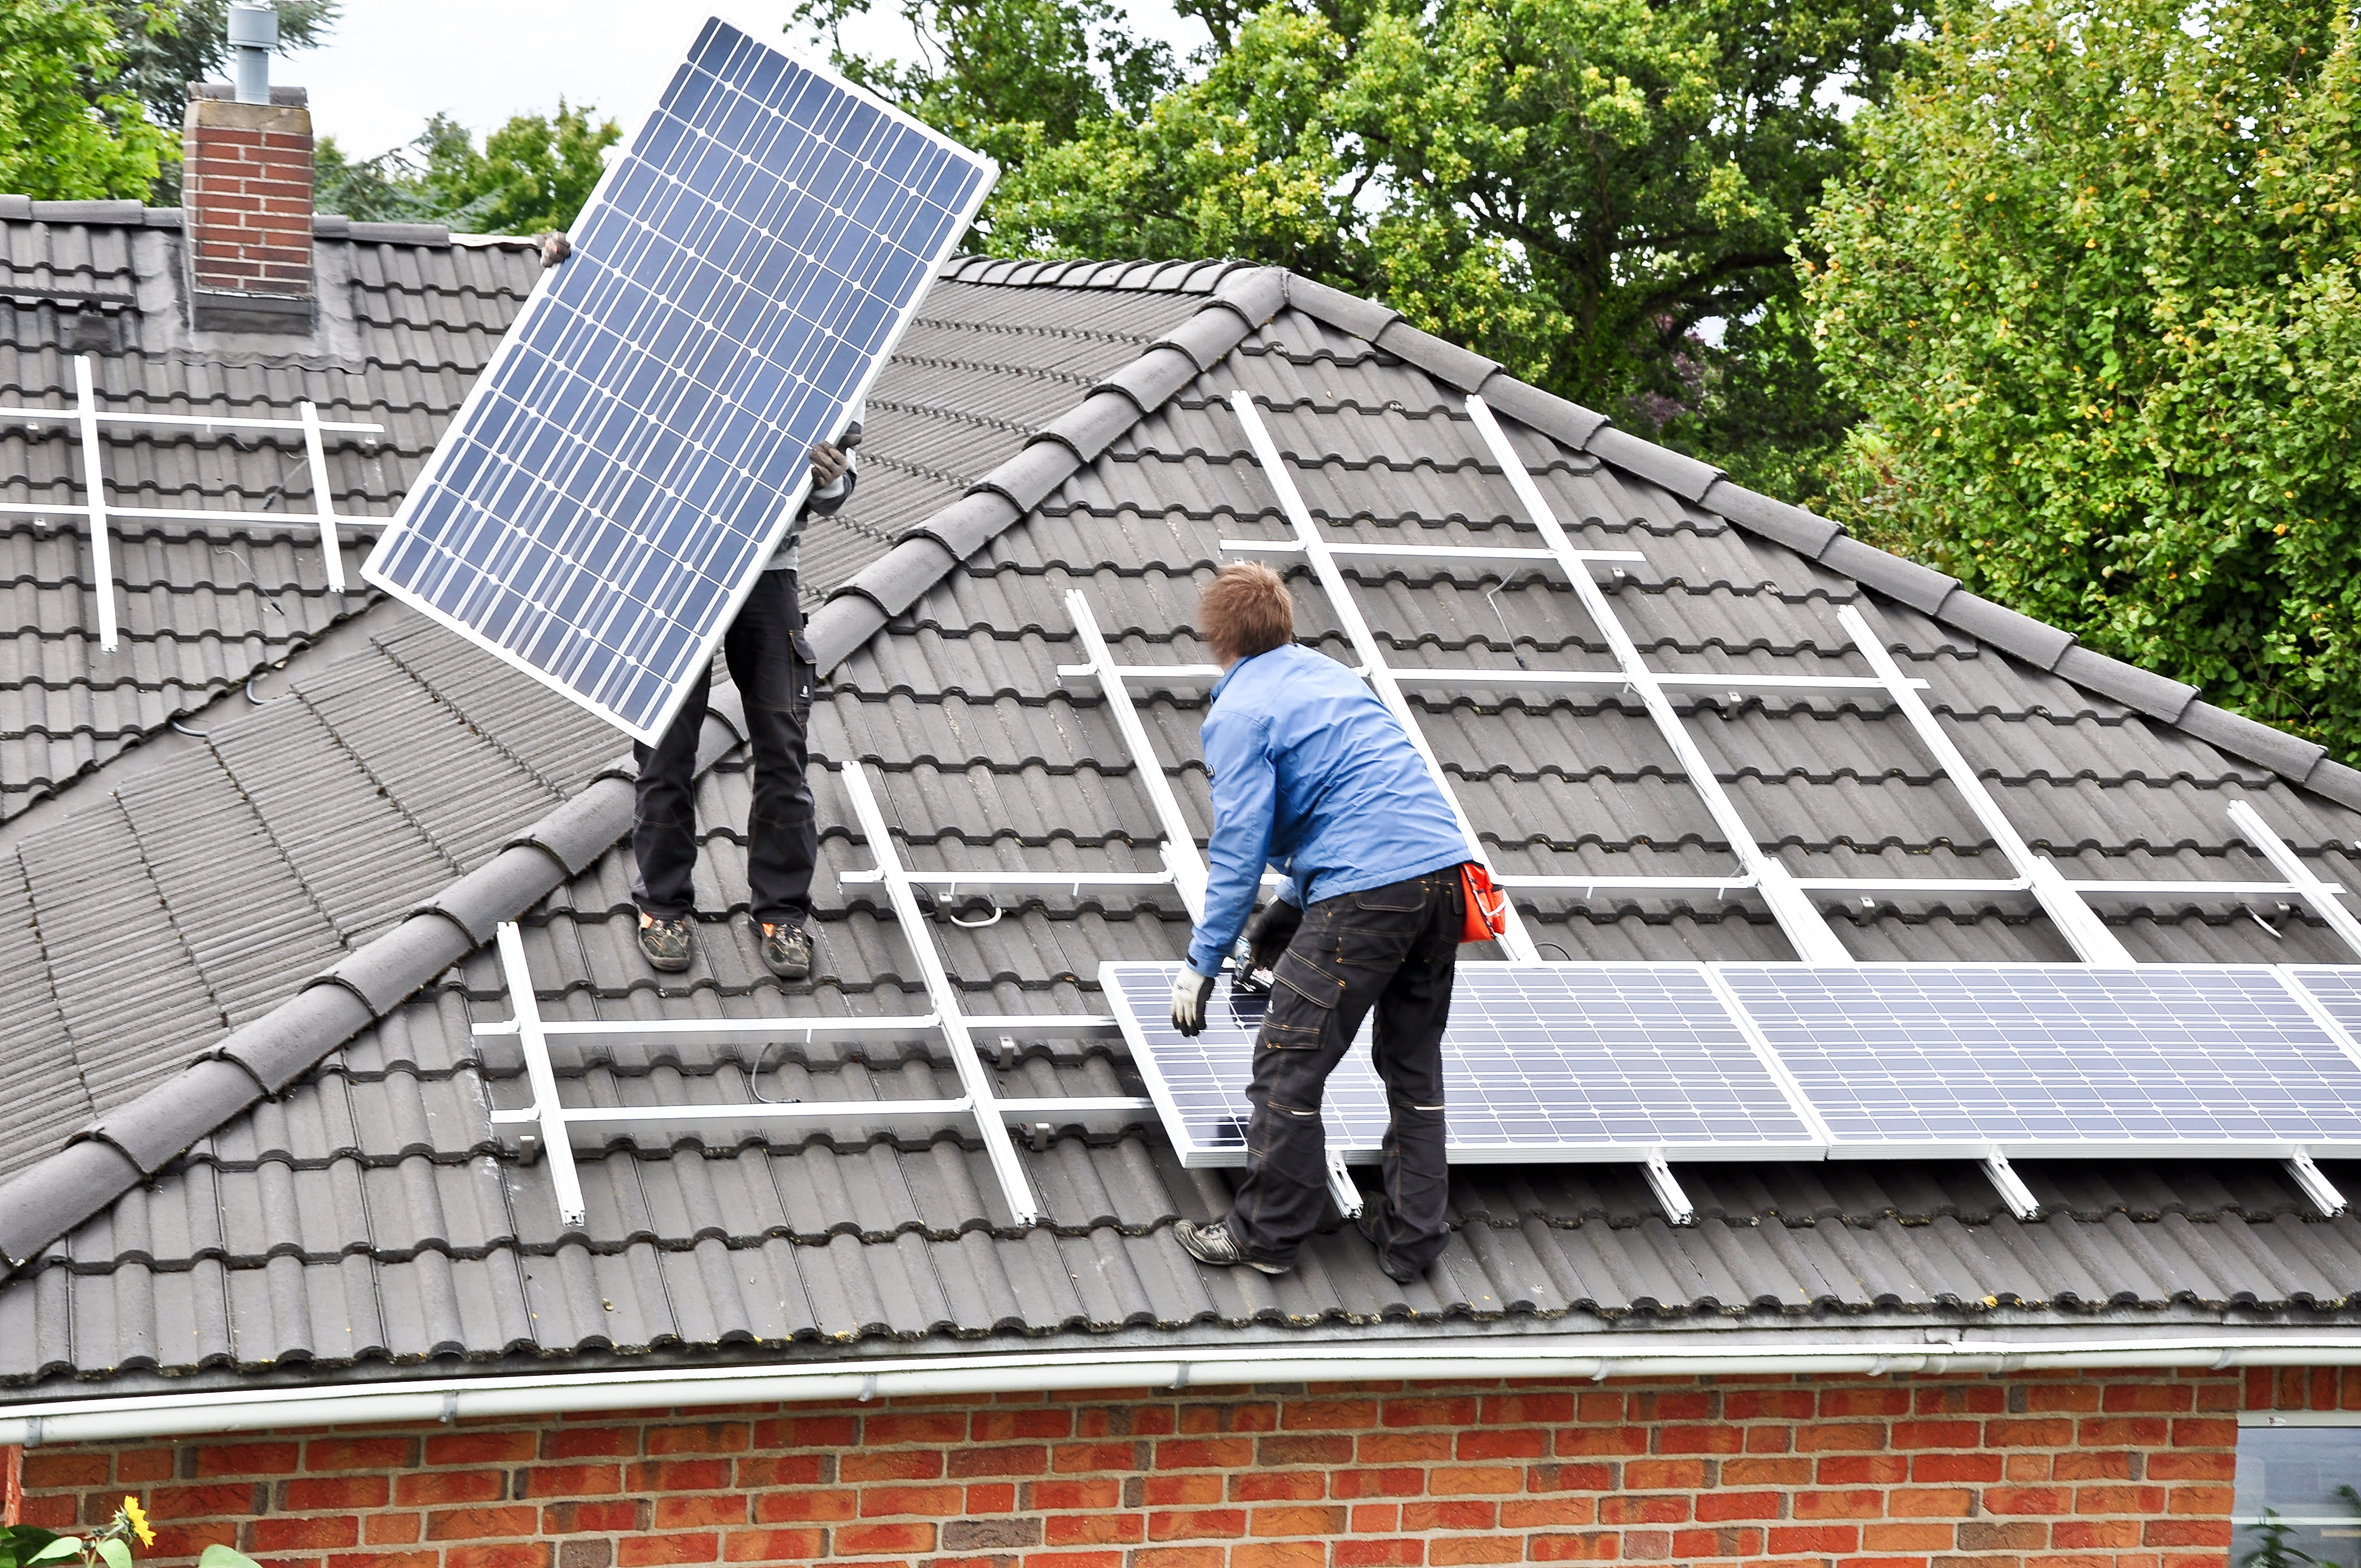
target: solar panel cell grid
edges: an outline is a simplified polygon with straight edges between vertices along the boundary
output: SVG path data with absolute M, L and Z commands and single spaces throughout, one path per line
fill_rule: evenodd
M 1690 1158 L 1740 1157 L 1761 1151 L 1817 1152 L 1808 1128 L 1696 966 L 1569 966 L 1482 963 L 1460 968 L 1444 1048 L 1451 1157 L 1463 1162 L 1641 1157 L 1663 1148 Z M 1178 1036 L 1166 1016 L 1175 965 L 1107 964 L 1102 979 L 1186 1165 L 1242 1162 L 1248 1083 L 1262 1005 L 1218 983 L 1206 1031 L 1191 1040 Z M 1357 1160 L 1376 1157 L 1387 1124 L 1384 1091 L 1367 1062 L 1365 1034 L 1331 1080 L 1324 1110 L 1331 1146 Z
M 2286 1145 L 2350 1145 L 2361 1139 L 2361 1067 L 2268 969 L 2142 967 L 2137 970 L 2031 966 L 1865 965 L 1852 970 L 1800 966 L 1726 966 L 1720 973 L 1828 1125 L 1841 1151 L 2096 1153 L 2130 1147 L 2249 1149 L 2261 1155 Z
M 991 184 L 992 164 L 718 21 L 708 24 L 654 113 L 583 214 L 571 258 L 546 278 L 365 569 L 368 579 L 467 634 L 643 740 L 654 739 L 716 643 L 803 491 L 808 446 L 837 433 Z

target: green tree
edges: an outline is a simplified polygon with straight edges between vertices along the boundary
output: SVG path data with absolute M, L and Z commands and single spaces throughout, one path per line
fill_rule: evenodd
M 426 221 L 429 216 L 425 198 L 417 186 L 415 162 L 408 148 L 398 147 L 367 159 L 353 159 L 332 136 L 319 137 L 314 149 L 314 204 L 317 211 L 338 214 L 364 222 Z
M 182 125 L 188 84 L 226 78 L 228 60 L 226 32 L 228 0 L 103 0 L 122 47 L 121 89 L 140 101 L 155 124 L 175 132 Z M 316 47 L 340 15 L 338 0 L 276 0 L 280 52 Z
M 319 209 L 367 221 L 440 221 L 461 232 L 522 234 L 570 227 L 604 170 L 604 152 L 621 137 L 620 126 L 588 105 L 569 105 L 561 98 L 554 116 L 517 115 L 488 137 L 479 149 L 470 131 L 448 115 L 435 115 L 414 140 L 367 159 L 353 159 L 331 138 L 324 138 L 315 151 L 315 203 Z
M 1168 46 L 1134 36 L 1123 13 L 1108 0 L 898 0 L 900 15 L 921 49 L 922 59 L 910 64 L 847 54 L 838 41 L 844 20 L 870 10 L 870 0 L 800 0 L 797 20 L 831 38 L 834 57 L 847 74 L 942 130 L 1014 168 L 1038 147 L 1071 142 L 1088 125 L 1145 114 L 1157 95 L 1178 82 L 1180 73 Z
M 447 115 L 434 115 L 416 143 L 422 163 L 414 180 L 425 214 L 464 232 L 519 234 L 569 227 L 604 171 L 604 152 L 621 138 L 620 126 L 611 119 L 595 120 L 592 106 L 571 106 L 561 97 L 554 116 L 518 115 L 487 137 L 479 151 L 467 130 Z
M 2361 758 L 2361 499 L 2351 457 L 2361 401 L 2361 185 L 2356 185 L 2361 65 L 2345 5 L 2330 0 L 2015 0 L 1949 13 L 1927 46 L 1928 71 L 1868 122 L 1864 164 L 1833 193 L 1808 237 L 1826 256 L 1809 280 L 1822 365 L 1869 417 L 1848 440 L 1842 504 L 1861 529 L 1960 576 L 1974 590 L 2075 630 L 2093 646 L 2204 687 L 2212 698 Z
M 1827 182 L 1851 156 L 1847 102 L 1881 99 L 1905 52 L 1898 38 L 1916 13 L 1891 0 L 1283 0 L 1251 15 L 1224 0 L 1185 0 L 1216 38 L 1196 73 L 1146 109 L 1079 119 L 1070 137 L 1046 117 L 986 208 L 983 243 L 1006 255 L 1228 255 L 1279 263 L 1392 303 L 1415 323 L 1497 357 L 1522 375 L 1784 488 L 1832 444 L 1850 415 L 1826 397 L 1806 337 L 1789 250 Z
M 0 190 L 41 199 L 146 198 L 178 138 L 148 122 L 137 99 L 121 90 L 123 51 L 104 12 L 86 0 L 0 0 Z

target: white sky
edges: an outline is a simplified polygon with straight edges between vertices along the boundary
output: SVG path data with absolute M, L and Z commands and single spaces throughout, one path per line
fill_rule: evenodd
M 272 60 L 273 81 L 308 88 L 315 133 L 334 136 L 349 157 L 368 158 L 415 137 L 430 114 L 446 111 L 480 134 L 518 114 L 551 112 L 561 93 L 572 104 L 588 103 L 623 125 L 627 137 L 655 101 L 713 6 L 688 0 L 345 0 L 342 16 L 324 46 Z M 846 43 L 858 51 L 908 57 L 913 47 L 895 0 L 873 0 L 873 13 L 858 37 L 848 27 Z M 1127 0 L 1135 27 L 1171 42 L 1182 56 L 1206 38 L 1202 25 L 1180 17 L 1167 0 Z M 729 0 L 722 14 L 767 40 L 802 47 L 783 32 L 795 0 Z

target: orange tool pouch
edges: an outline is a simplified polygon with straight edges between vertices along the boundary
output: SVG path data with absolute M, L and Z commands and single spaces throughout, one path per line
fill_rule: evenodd
M 1493 940 L 1506 932 L 1508 900 L 1507 893 L 1494 884 L 1484 867 L 1474 861 L 1463 863 L 1461 871 L 1465 908 L 1464 923 L 1460 940 L 1463 944 Z

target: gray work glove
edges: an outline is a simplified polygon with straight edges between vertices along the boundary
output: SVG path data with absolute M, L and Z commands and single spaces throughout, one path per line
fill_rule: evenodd
M 1215 978 L 1200 975 L 1184 966 L 1176 981 L 1171 998 L 1171 1021 L 1176 1030 L 1185 1037 L 1195 1037 L 1203 1028 L 1207 1003 L 1215 983 Z
M 1257 971 L 1273 970 L 1301 927 L 1304 913 L 1301 907 L 1283 899 L 1275 898 L 1256 916 L 1247 927 L 1250 969 Z

